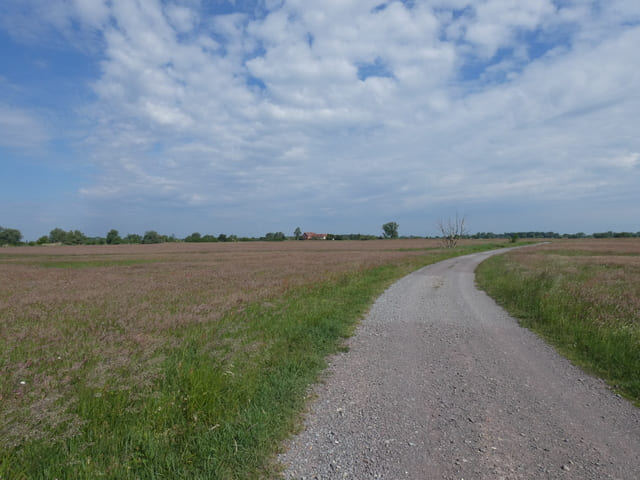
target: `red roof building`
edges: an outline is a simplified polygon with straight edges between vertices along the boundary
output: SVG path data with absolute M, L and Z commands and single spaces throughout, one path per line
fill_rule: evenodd
M 327 238 L 327 234 L 319 234 L 311 232 L 306 232 L 301 236 L 302 240 L 326 240 Z

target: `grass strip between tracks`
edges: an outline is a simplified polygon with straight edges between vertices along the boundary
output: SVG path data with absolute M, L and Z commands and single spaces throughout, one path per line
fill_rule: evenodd
M 593 252 L 593 246 L 587 251 L 577 249 L 557 247 L 518 250 L 489 258 L 478 267 L 476 274 L 478 285 L 494 298 L 525 326 L 537 333 L 557 348 L 559 352 L 584 369 L 604 379 L 619 392 L 640 406 L 640 265 L 636 256 L 622 251 Z
M 77 434 L 55 441 L 55 430 L 43 439 L 34 439 L 0 450 L 0 479 L 43 478 L 72 479 L 81 478 L 146 479 L 264 478 L 275 475 L 278 467 L 273 463 L 279 444 L 296 428 L 308 388 L 326 365 L 325 358 L 343 348 L 344 339 L 352 334 L 356 325 L 378 295 L 395 280 L 420 267 L 451 257 L 504 246 L 485 244 L 438 251 L 362 271 L 338 275 L 322 283 L 293 288 L 282 297 L 247 305 L 228 314 L 220 321 L 182 327 L 173 332 L 176 340 L 157 357 L 162 372 L 153 383 L 124 389 L 117 385 L 94 387 L 80 377 L 74 380 L 74 397 L 69 404 L 69 417 L 78 419 Z M 123 367 L 135 372 L 135 364 Z M 59 428 L 64 429 L 66 420 L 62 419 Z

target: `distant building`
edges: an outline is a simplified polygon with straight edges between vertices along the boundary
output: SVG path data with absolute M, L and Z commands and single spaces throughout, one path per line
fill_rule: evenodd
M 304 240 L 326 240 L 327 238 L 327 234 L 319 234 L 311 232 L 306 232 L 302 235 L 301 239 Z

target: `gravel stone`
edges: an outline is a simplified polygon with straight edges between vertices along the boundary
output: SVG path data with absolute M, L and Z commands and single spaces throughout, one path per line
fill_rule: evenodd
M 475 288 L 473 271 L 483 259 L 505 250 L 454 258 L 419 270 L 395 283 L 378 299 L 349 342 L 349 350 L 332 358 L 324 381 L 315 387 L 303 431 L 288 441 L 279 459 L 285 466 L 284 477 L 288 479 L 561 479 L 640 479 L 640 410 L 613 392 L 600 380 L 589 376 L 571 364 L 530 331 L 521 327 L 486 295 Z

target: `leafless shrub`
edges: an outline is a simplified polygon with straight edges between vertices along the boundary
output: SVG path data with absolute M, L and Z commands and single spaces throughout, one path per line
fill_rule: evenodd
M 465 222 L 466 218 L 464 216 L 460 217 L 457 213 L 455 219 L 448 218 L 446 222 L 441 219 L 436 223 L 441 234 L 441 238 L 442 246 L 446 248 L 455 248 L 462 236 L 464 236 L 467 232 L 465 226 Z

